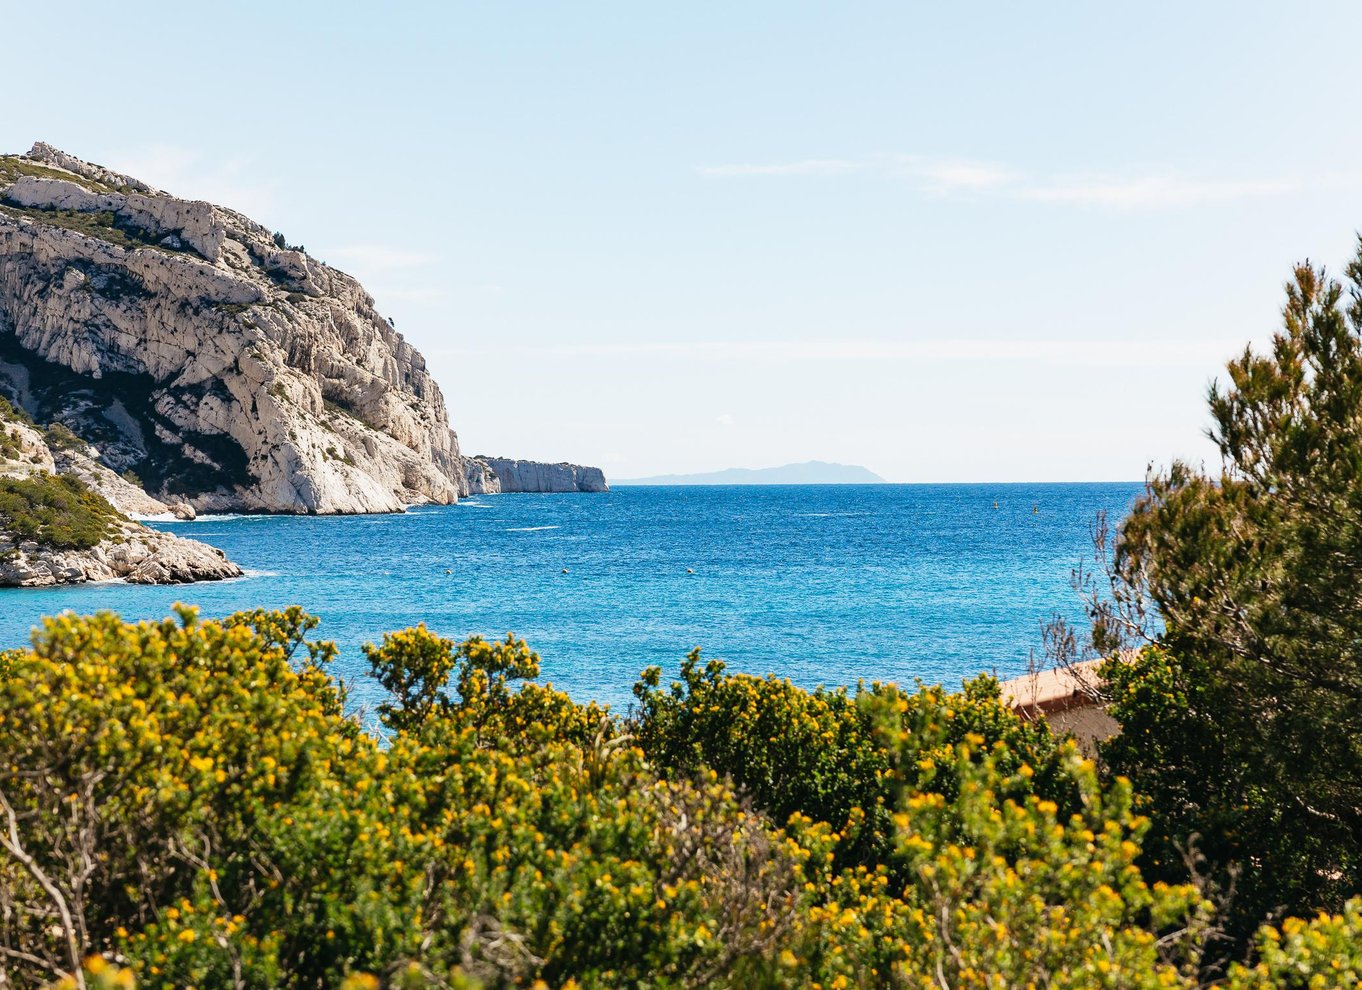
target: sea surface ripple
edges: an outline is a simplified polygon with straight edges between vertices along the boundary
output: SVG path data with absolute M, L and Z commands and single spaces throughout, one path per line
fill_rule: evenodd
M 543 657 L 543 676 L 581 700 L 596 699 L 626 708 L 639 671 L 656 663 L 670 674 L 693 646 L 743 672 L 780 675 L 804 686 L 923 680 L 954 685 L 980 671 L 1016 675 L 1039 644 L 1041 624 L 1054 615 L 1082 616 L 1069 573 L 1091 555 L 1091 526 L 1100 509 L 1119 520 L 1141 490 L 1140 484 L 1085 484 L 793 486 L 620 488 L 605 494 L 479 496 L 449 507 L 418 507 L 403 515 L 335 517 L 233 516 L 152 525 L 218 545 L 249 574 L 230 582 L 160 587 L 112 584 L 0 591 L 0 647 L 23 645 L 40 617 L 70 608 L 82 614 L 110 608 L 129 620 L 162 617 L 175 601 L 197 605 L 210 617 L 245 608 L 300 604 L 323 620 L 317 634 L 342 647 L 335 670 L 351 684 L 351 702 L 367 708 L 382 692 L 368 676 L 360 645 L 420 621 L 446 637 L 522 635 Z

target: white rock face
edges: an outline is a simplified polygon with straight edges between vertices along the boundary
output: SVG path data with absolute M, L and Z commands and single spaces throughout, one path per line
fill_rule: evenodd
M 606 492 L 608 488 L 603 472 L 598 468 L 565 463 L 548 463 L 478 455 L 466 460 L 466 477 L 470 494 L 490 494 L 520 492 L 540 493 L 559 492 Z
M 117 535 L 88 550 L 61 550 L 40 546 L 32 541 L 16 541 L 12 535 L 0 533 L 0 586 L 36 587 L 121 579 L 131 583 L 146 584 L 184 583 L 239 577 L 243 572 L 219 550 L 205 544 L 129 522 Z
M 103 466 L 137 471 L 158 503 L 179 502 L 203 510 L 329 513 L 400 511 L 407 503 L 451 502 L 468 489 L 466 470 L 439 391 L 422 358 L 376 311 L 373 300 L 356 280 L 297 250 L 278 247 L 268 229 L 227 208 L 179 199 L 39 143 L 26 155 L 0 159 L 0 369 L 13 389 L 48 407 L 38 419 L 71 418 L 81 436 L 97 445 Z M 151 515 L 127 492 L 108 496 L 127 511 Z M 57 372 L 70 375 L 59 390 L 50 386 Z

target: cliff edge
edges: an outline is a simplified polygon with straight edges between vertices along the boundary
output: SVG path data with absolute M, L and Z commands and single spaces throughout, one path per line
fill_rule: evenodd
M 466 472 L 441 394 L 419 353 L 378 314 L 373 299 L 354 278 L 324 264 L 238 212 L 201 201 L 183 200 L 40 143 L 24 155 L 0 156 L 0 389 L 41 422 L 58 422 L 96 447 L 99 462 L 116 474 L 131 470 L 157 500 L 187 502 L 197 510 L 332 513 L 401 511 L 409 503 L 454 501 L 467 487 Z

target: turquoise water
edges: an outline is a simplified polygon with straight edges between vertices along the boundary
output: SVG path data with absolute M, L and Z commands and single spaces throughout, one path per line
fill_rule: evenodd
M 1081 610 L 1068 582 L 1071 569 L 1090 552 L 1090 527 L 1099 509 L 1121 517 L 1141 489 L 1138 484 L 1065 484 L 1061 485 L 908 485 L 678 488 L 622 488 L 605 494 L 480 496 L 449 507 L 420 507 L 404 515 L 340 517 L 221 517 L 158 526 L 213 543 L 253 574 L 238 581 L 167 587 L 114 584 L 45 590 L 1 590 L 0 646 L 20 645 L 43 614 L 112 609 L 129 619 L 161 617 L 176 600 L 198 605 L 210 616 L 248 607 L 300 604 L 323 619 L 319 633 L 342 647 L 337 671 L 352 683 L 352 700 L 366 706 L 379 697 L 359 648 L 387 631 L 422 621 L 449 638 L 517 632 L 541 653 L 544 676 L 577 697 L 627 705 L 637 673 L 652 663 L 671 669 L 694 646 L 744 672 L 777 673 L 805 686 L 853 684 L 859 679 L 955 683 L 985 669 L 1007 676 L 1023 670 L 1029 651 L 1039 646 L 1041 623 L 1058 612 L 1076 617 Z

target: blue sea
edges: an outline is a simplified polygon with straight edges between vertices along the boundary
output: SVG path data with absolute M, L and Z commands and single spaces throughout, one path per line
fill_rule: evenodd
M 39 617 L 70 608 L 82 614 L 110 608 L 129 620 L 162 617 L 175 601 L 198 605 L 211 617 L 250 607 L 300 604 L 323 620 L 317 633 L 342 647 L 336 671 L 351 684 L 351 701 L 363 707 L 379 701 L 380 689 L 368 677 L 360 645 L 420 621 L 447 637 L 521 635 L 541 654 L 543 676 L 576 697 L 627 707 L 638 672 L 654 663 L 671 672 L 693 646 L 744 672 L 777 674 L 805 686 L 922 680 L 953 685 L 981 671 L 1017 675 L 1040 644 L 1041 624 L 1057 613 L 1079 619 L 1082 610 L 1069 582 L 1072 569 L 1091 555 L 1091 527 L 1100 509 L 1120 519 L 1142 489 L 1131 484 L 904 485 L 620 488 L 604 494 L 479 496 L 447 507 L 420 507 L 401 515 L 334 517 L 228 516 L 157 525 L 220 547 L 251 574 L 236 581 L 162 587 L 107 584 L 43 590 L 0 590 L 0 646 L 24 645 Z

